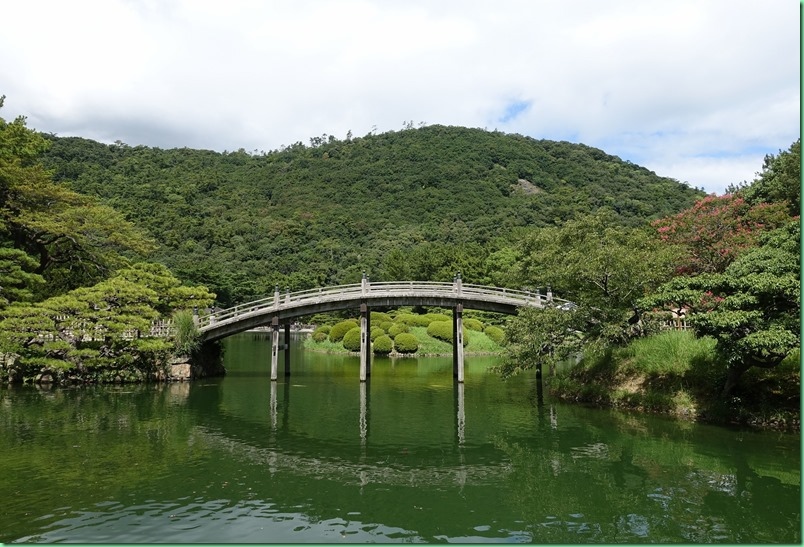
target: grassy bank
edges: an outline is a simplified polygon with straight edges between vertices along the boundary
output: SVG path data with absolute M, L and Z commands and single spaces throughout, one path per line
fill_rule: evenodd
M 562 400 L 666 414 L 692 420 L 725 423 L 747 424 L 760 427 L 797 430 L 800 426 L 800 377 L 799 356 L 797 352 L 774 369 L 750 369 L 729 397 L 721 397 L 721 391 L 725 381 L 726 366 L 717 359 L 714 340 L 709 338 L 696 339 L 693 334 L 681 331 L 669 331 L 654 336 L 637 340 L 625 348 L 611 348 L 588 355 L 577 365 L 549 379 L 549 389 L 554 396 Z

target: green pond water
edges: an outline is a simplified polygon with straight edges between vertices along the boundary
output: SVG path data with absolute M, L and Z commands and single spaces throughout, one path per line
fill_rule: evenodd
M 584 543 L 720 542 L 725 543 L 801 542 L 800 436 L 670 421 L 657 417 L 560 404 L 539 395 L 534 378 L 522 376 L 504 382 L 488 370 L 495 358 L 468 356 L 465 385 L 453 383 L 451 358 L 376 359 L 370 381 L 360 385 L 357 358 L 303 352 L 300 338 L 292 337 L 292 376 L 269 382 L 270 344 L 266 335 L 245 333 L 226 341 L 227 377 L 181 384 L 43 389 L 13 386 L 0 392 L 0 542 L 179 543 L 537 542 Z

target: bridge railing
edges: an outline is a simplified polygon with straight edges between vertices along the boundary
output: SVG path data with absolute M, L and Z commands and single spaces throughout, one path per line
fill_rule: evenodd
M 276 294 L 243 304 L 239 304 L 229 308 L 212 313 L 199 315 L 199 327 L 206 326 L 212 322 L 219 323 L 245 314 L 273 308 L 280 309 L 289 305 L 303 301 L 313 301 L 333 296 L 342 296 L 346 299 L 351 296 L 363 294 L 361 284 L 348 284 L 290 292 Z M 340 298 L 330 298 L 335 301 Z
M 261 298 L 257 300 L 199 316 L 198 327 L 204 327 L 214 323 L 226 322 L 246 314 L 257 313 L 272 309 L 280 310 L 304 304 L 347 300 L 362 296 L 380 296 L 386 293 L 390 296 L 411 293 L 426 296 L 460 296 L 495 301 L 504 301 L 513 303 L 543 305 L 549 301 L 566 302 L 562 299 L 553 298 L 550 293 L 544 294 L 528 291 L 454 282 L 406 281 L 371 282 L 331 286 L 284 293 L 278 292 L 271 296 Z

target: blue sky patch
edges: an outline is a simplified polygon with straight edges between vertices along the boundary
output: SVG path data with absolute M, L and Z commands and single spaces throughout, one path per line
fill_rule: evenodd
M 518 117 L 522 113 L 530 107 L 532 101 L 516 101 L 511 103 L 506 106 L 504 114 L 498 119 L 499 122 L 504 123 L 508 122 Z

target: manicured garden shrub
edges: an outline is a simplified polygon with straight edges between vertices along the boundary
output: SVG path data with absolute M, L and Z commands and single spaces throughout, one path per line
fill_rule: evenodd
M 387 331 L 389 337 L 394 338 L 401 333 L 408 333 L 409 329 L 408 325 L 404 323 L 394 323 Z
M 371 322 L 378 325 L 386 321 L 392 321 L 391 317 L 388 313 L 371 311 L 370 316 Z
M 432 321 L 427 328 L 427 334 L 435 338 L 451 343 L 453 338 L 452 327 L 452 321 Z
M 361 331 L 360 327 L 354 327 L 348 331 L 343 337 L 342 342 L 345 349 L 355 352 L 360 351 L 361 347 Z
M 319 331 L 320 331 L 327 335 L 328 335 L 332 327 L 329 325 L 321 325 L 314 330 Z
M 473 318 L 467 318 L 463 320 L 463 325 L 468 329 L 473 331 L 482 332 L 484 331 L 484 324 L 480 320 Z
M 410 354 L 415 353 L 418 349 L 418 342 L 416 338 L 413 334 L 403 332 L 397 335 L 394 339 L 394 346 L 397 352 L 405 354 Z
M 371 328 L 370 337 L 373 343 L 376 339 L 378 337 L 386 334 L 385 330 L 379 327 L 373 327 Z
M 351 319 L 342 321 L 334 325 L 331 329 L 329 333 L 329 340 L 335 343 L 340 342 L 345 334 L 351 329 L 360 325 L 354 320 Z
M 314 342 L 319 343 L 320 343 L 328 339 L 328 333 L 325 332 L 321 330 L 317 330 L 312 333 L 312 338 Z
M 446 321 L 435 321 L 430 324 L 427 329 L 427 334 L 433 337 L 446 342 L 451 343 L 453 342 L 453 330 L 451 319 Z M 469 334 L 467 329 L 464 325 L 463 330 L 463 336 L 462 345 L 465 346 L 469 343 Z
M 381 327 L 387 334 L 393 323 L 392 321 L 384 321 L 379 324 L 380 329 Z
M 451 322 L 452 318 L 446 314 L 440 313 L 428 313 L 423 316 L 420 316 L 419 323 L 422 323 L 418 326 L 429 326 L 432 322 L 437 321 L 447 321 Z
M 388 355 L 392 351 L 393 347 L 393 340 L 387 335 L 383 334 L 375 339 L 373 343 L 373 353 L 376 355 Z
M 502 346 L 505 338 L 505 334 L 503 330 L 497 327 L 490 325 L 485 328 L 483 332 L 494 342 Z
M 395 319 L 395 323 L 402 323 L 406 325 L 411 326 L 411 325 L 416 326 L 418 316 L 414 314 L 410 313 L 399 313 Z

